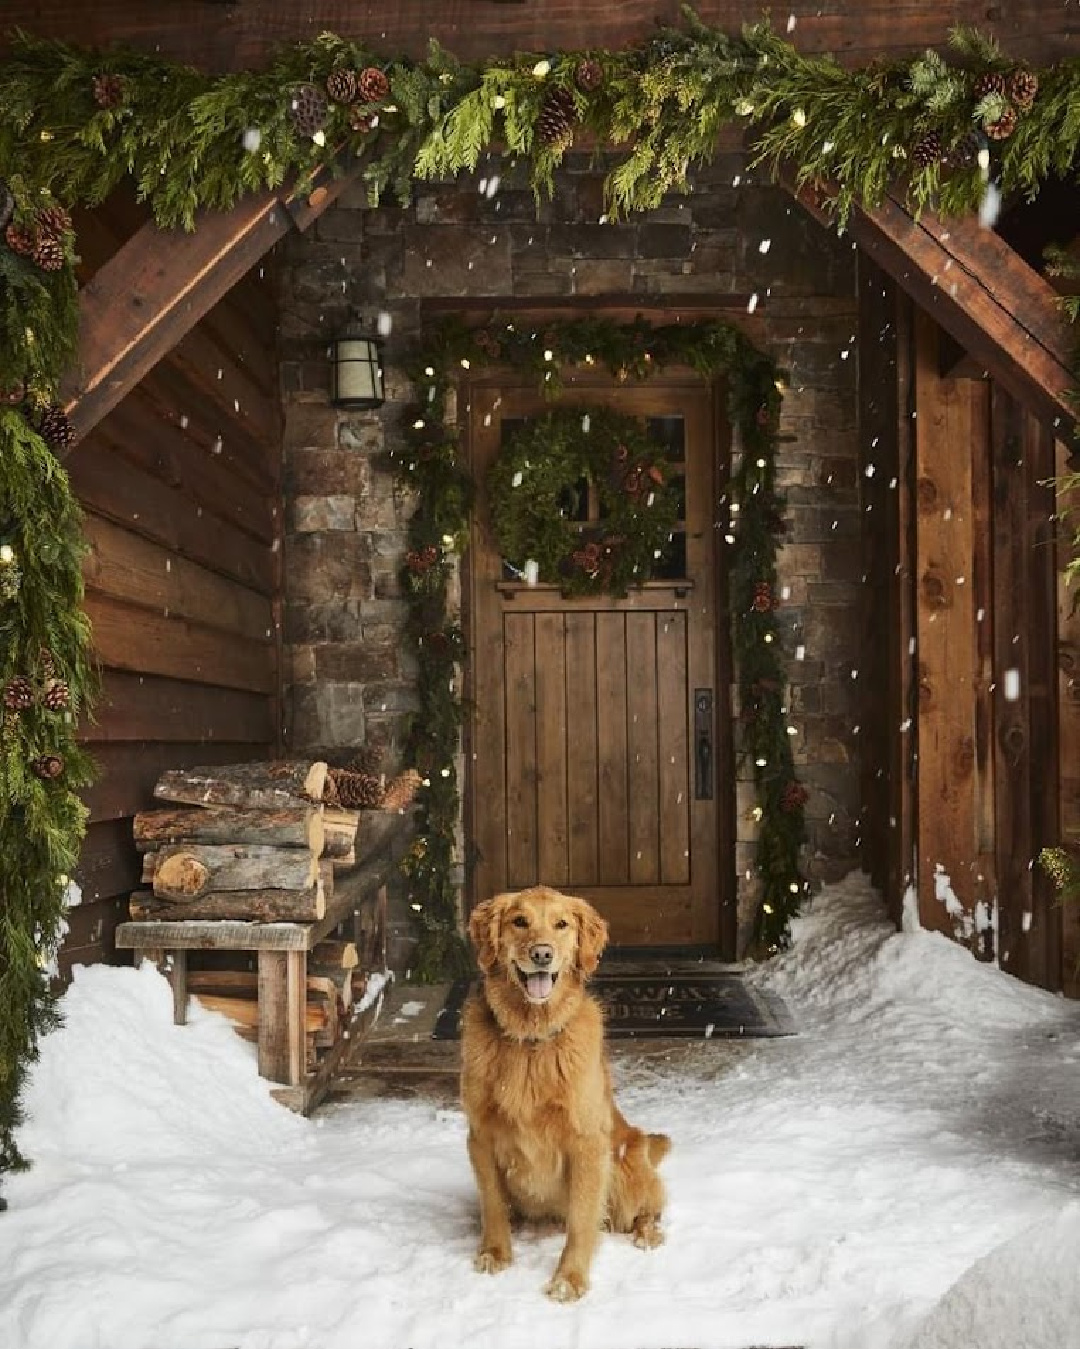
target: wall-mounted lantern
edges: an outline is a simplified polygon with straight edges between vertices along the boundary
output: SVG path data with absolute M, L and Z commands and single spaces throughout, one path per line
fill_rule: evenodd
M 380 342 L 362 327 L 360 320 L 353 320 L 333 342 L 331 350 L 331 402 L 338 407 L 356 410 L 368 410 L 380 407 L 384 402 L 384 376 Z

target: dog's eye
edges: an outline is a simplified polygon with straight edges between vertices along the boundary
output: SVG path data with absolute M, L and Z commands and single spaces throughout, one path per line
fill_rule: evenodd
M 566 919 L 558 919 L 554 925 L 556 929 L 565 929 L 570 925 Z
M 528 927 L 529 925 L 528 919 L 523 916 L 518 916 L 513 919 L 513 924 L 515 927 L 523 929 Z

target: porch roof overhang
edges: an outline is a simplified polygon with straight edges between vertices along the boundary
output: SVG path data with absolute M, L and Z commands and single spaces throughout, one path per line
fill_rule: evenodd
M 93 277 L 81 291 L 78 358 L 62 389 L 62 399 L 74 433 L 73 445 L 86 436 L 199 321 L 290 230 L 306 230 L 343 192 L 355 175 L 345 171 L 338 178 L 323 174 L 301 192 L 289 188 L 252 195 L 225 212 L 202 212 L 194 231 L 164 230 L 150 222 L 142 226 Z
M 855 206 L 848 227 L 849 236 L 969 354 L 975 373 L 990 375 L 1063 440 L 1078 424 L 1078 408 L 1070 399 L 1075 390 L 1071 333 L 1061 311 L 1059 293 L 998 235 L 971 216 L 944 220 L 929 209 L 916 216 L 894 192 L 887 192 L 880 205 L 872 209 Z M 799 187 L 790 179 L 785 184 L 802 206 L 824 225 L 832 225 L 825 192 L 810 185 Z

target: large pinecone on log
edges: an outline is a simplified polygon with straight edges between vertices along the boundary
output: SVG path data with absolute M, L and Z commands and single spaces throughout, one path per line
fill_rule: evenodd
M 342 807 L 349 809 L 378 808 L 382 805 L 384 793 L 384 784 L 378 777 L 365 773 L 352 771 L 347 769 L 331 769 L 330 774 L 335 783 L 338 799 Z
M 358 90 L 357 76 L 355 71 L 347 67 L 331 71 L 326 80 L 326 91 L 330 100 L 336 104 L 347 105 L 355 101 Z
M 103 73 L 94 77 L 92 83 L 92 90 L 95 103 L 103 109 L 112 109 L 117 107 L 123 102 L 125 93 L 125 82 L 122 76 L 115 74 Z
M 4 706 L 8 709 L 16 712 L 25 710 L 31 707 L 34 701 L 33 687 L 28 679 L 22 676 L 16 676 L 8 682 L 4 689 L 3 698 Z
M 1038 76 L 1032 71 L 1024 67 L 1018 67 L 1009 74 L 1006 84 L 1006 95 L 1020 112 L 1026 112 L 1030 110 L 1035 100 L 1039 86 Z
M 359 97 L 365 102 L 371 103 L 385 100 L 390 95 L 390 82 L 385 72 L 377 67 L 367 67 L 360 74 L 358 80 L 358 87 Z
M 1015 131 L 1018 121 L 1018 114 L 1011 104 L 1005 103 L 1001 113 L 995 121 L 986 124 L 984 128 L 987 136 L 995 140 L 1005 140 Z
M 917 169 L 924 170 L 941 161 L 943 157 L 943 146 L 940 134 L 932 131 L 925 134 L 916 144 L 912 152 L 912 162 Z
M 296 87 L 292 92 L 290 106 L 290 116 L 294 129 L 301 137 L 310 138 L 325 127 L 328 111 L 328 104 L 326 96 L 317 86 L 309 83 Z
M 573 96 L 567 88 L 557 87 L 551 89 L 545 97 L 538 116 L 537 125 L 537 135 L 541 142 L 549 146 L 564 145 L 568 144 L 572 138 L 576 111 Z
M 65 447 L 71 444 L 74 438 L 74 429 L 62 406 L 53 404 L 46 407 L 40 415 L 37 430 L 49 446 L 55 449 Z

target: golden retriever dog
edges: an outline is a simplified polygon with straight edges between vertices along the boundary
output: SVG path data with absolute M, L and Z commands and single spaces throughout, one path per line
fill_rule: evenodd
M 481 988 L 469 996 L 462 1017 L 462 1099 L 469 1126 L 468 1148 L 479 1191 L 481 1230 L 475 1269 L 494 1274 L 511 1264 L 511 1217 L 560 1220 L 566 1227 L 566 1243 L 546 1293 L 556 1301 L 575 1301 L 587 1291 L 591 1263 L 602 1226 L 632 1234 L 636 1245 L 649 1249 L 663 1240 L 660 1222 L 665 1195 L 656 1167 L 671 1145 L 665 1134 L 647 1134 L 627 1123 L 614 1103 L 600 1006 L 585 990 L 607 940 L 607 924 L 586 901 L 540 886 L 520 892 L 501 894 L 475 907 L 468 923 L 483 978 Z

